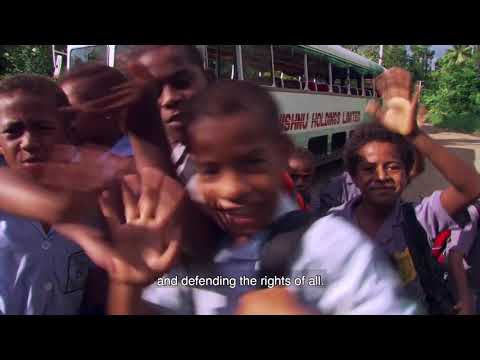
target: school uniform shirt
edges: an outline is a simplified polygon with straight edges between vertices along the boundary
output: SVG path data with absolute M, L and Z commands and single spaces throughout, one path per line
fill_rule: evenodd
M 451 230 L 451 235 L 450 240 L 447 244 L 445 254 L 447 257 L 451 250 L 458 252 L 464 256 L 464 267 L 469 276 L 469 286 L 480 294 L 480 244 L 477 237 L 480 217 L 479 211 L 476 206 L 468 206 L 468 212 L 471 220 L 462 228 L 459 226 L 454 226 Z
M 178 143 L 172 148 L 171 158 L 175 166 L 178 175 L 184 184 L 186 184 L 187 189 L 192 196 L 197 197 L 196 186 L 196 182 L 192 180 L 195 174 L 195 168 L 186 147 L 182 144 Z M 110 149 L 109 153 L 122 157 L 130 157 L 134 156 L 133 150 L 130 143 L 128 136 L 124 136 Z
M 128 136 L 124 136 L 110 149 L 110 153 L 117 156 L 122 157 L 131 157 L 134 155 L 133 152 Z
M 359 196 L 361 193 L 360 189 L 355 185 L 349 173 L 345 172 L 339 176 L 333 178 L 324 186 L 318 194 L 314 194 L 311 198 L 311 207 L 316 210 L 327 211 L 332 208 L 339 206 Z
M 343 219 L 333 216 L 327 216 L 314 224 L 302 239 L 302 251 L 292 268 L 289 290 L 297 295 L 300 301 L 315 307 L 321 314 L 412 314 L 419 311 L 417 305 L 397 293 L 399 279 L 386 261 L 381 259 L 382 255 L 360 231 Z M 175 286 L 164 286 L 164 282 L 153 284 L 145 289 L 142 296 L 144 300 L 157 310 L 159 314 L 193 314 L 208 315 L 233 314 L 238 304 L 239 297 L 248 292 L 259 288 L 250 284 L 239 285 L 241 277 L 258 279 L 260 255 L 263 244 L 269 234 L 265 230 L 254 235 L 247 244 L 239 248 L 232 248 L 226 238 L 222 248 L 216 255 L 212 264 L 189 271 L 184 267 L 178 267 L 165 278 L 181 280 L 200 274 L 204 278 L 237 279 L 236 284 L 223 282 L 221 286 L 201 287 L 179 285 Z M 288 195 L 282 193 L 275 219 L 298 208 Z M 302 281 L 302 276 L 317 281 L 317 285 L 296 286 L 294 282 L 296 278 Z M 325 276 L 318 281 L 319 276 Z
M 401 209 L 401 201 L 399 200 L 395 205 L 393 210 L 387 218 L 375 236 L 372 240 L 378 246 L 388 255 L 399 274 L 405 289 L 410 296 L 425 306 L 425 296 L 414 266 L 402 229 L 404 222 Z M 455 222 L 443 207 L 440 200 L 441 191 L 436 191 L 430 196 L 425 198 L 415 206 L 415 210 L 418 221 L 426 233 L 429 242 L 431 246 L 438 233 L 445 229 L 455 225 Z M 359 224 L 353 211 L 361 200 L 361 195 L 336 208 L 331 209 L 330 213 L 343 218 L 358 228 Z
M 466 259 L 469 255 L 476 238 L 479 219 L 480 215 L 476 207 L 474 206 L 468 206 L 468 212 L 470 220 L 463 228 L 459 226 L 454 226 L 451 230 L 451 237 L 450 241 L 446 244 L 446 256 L 452 249 L 462 254 Z M 470 266 L 466 263 L 465 266 L 467 270 Z
M 91 263 L 80 247 L 51 229 L 47 235 L 40 223 L 0 212 L 0 315 L 78 315 L 83 298 L 85 283 Z

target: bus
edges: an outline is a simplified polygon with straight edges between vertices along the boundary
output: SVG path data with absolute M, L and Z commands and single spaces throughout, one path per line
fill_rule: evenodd
M 344 145 L 359 124 L 369 120 L 364 111 L 367 101 L 377 96 L 374 79 L 385 70 L 382 66 L 338 45 L 196 45 L 203 57 L 204 67 L 214 72 L 218 79 L 225 79 L 254 82 L 268 89 L 276 100 L 280 109 L 280 121 L 285 132 L 289 134 L 295 145 L 309 149 L 314 154 L 317 166 L 340 158 Z M 130 52 L 140 45 L 67 45 L 60 54 L 66 58 L 67 70 L 88 62 L 97 62 L 122 69 Z

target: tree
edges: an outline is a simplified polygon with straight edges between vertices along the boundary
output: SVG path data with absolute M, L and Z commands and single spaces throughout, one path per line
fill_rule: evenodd
M 453 48 L 448 50 L 446 55 L 448 60 L 448 61 L 452 62 L 456 64 L 461 64 L 468 58 L 472 55 L 472 51 L 473 47 L 472 48 L 468 45 L 454 45 Z
M 0 47 L 0 77 L 22 73 L 31 73 L 51 76 L 53 69 L 52 54 L 50 45 L 4 45 Z
M 373 61 L 378 63 L 379 59 L 379 45 L 341 45 L 344 47 L 352 51 Z
M 439 67 L 432 74 L 429 86 L 425 91 L 422 99 L 430 111 L 430 116 L 432 123 L 449 128 L 471 131 L 480 131 L 480 77 L 475 59 L 471 57 L 466 58 L 461 64 L 452 61 L 451 56 L 447 54 L 439 60 Z
M 434 58 L 435 52 L 431 49 L 431 45 L 410 45 L 410 50 L 411 54 L 408 62 L 407 69 L 412 72 L 413 78 L 417 81 L 422 81 L 427 80 L 429 75 L 432 70 L 432 63 Z
M 407 68 L 409 61 L 406 45 L 384 45 L 384 67 L 389 68 L 394 67 L 398 67 Z
M 384 45 L 384 59 L 383 65 L 387 68 L 394 67 L 394 66 L 406 68 L 408 64 L 408 55 L 406 45 Z M 379 62 L 380 45 L 342 45 L 352 51 L 369 59 L 375 62 Z

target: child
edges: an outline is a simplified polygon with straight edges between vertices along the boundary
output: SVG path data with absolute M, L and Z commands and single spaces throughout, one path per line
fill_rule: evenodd
M 80 248 L 56 232 L 47 225 L 1 212 L 0 217 L 0 314 L 23 315 L 73 315 L 79 312 L 90 262 Z M 59 87 L 49 79 L 33 75 L 20 75 L 5 79 L 0 82 L 0 151 L 11 171 L 27 179 L 35 178 L 36 166 L 46 161 L 50 150 L 54 145 L 67 143 L 68 116 L 60 112 L 59 108 L 68 106 L 68 99 Z
M 182 108 L 184 103 L 200 92 L 206 89 L 209 83 L 213 80 L 203 68 L 203 58 L 195 46 L 181 45 L 147 45 L 133 50 L 129 57 L 129 66 L 138 65 L 147 71 L 150 77 L 154 79 L 157 85 L 158 101 L 158 109 L 171 145 L 173 162 L 182 181 L 190 187 L 195 186 L 189 182 L 195 174 L 195 170 L 189 156 L 189 152 L 185 144 L 185 134 L 184 123 L 182 119 Z
M 261 256 L 271 225 L 296 209 L 295 203 L 280 202 L 283 189 L 282 174 L 287 164 L 280 144 L 282 136 L 278 121 L 278 110 L 271 96 L 263 89 L 247 82 L 221 82 L 214 84 L 194 99 L 188 111 L 188 143 L 198 171 L 198 190 L 209 208 L 224 220 L 227 232 L 218 241 L 219 246 L 213 258 L 192 262 L 184 258 L 178 259 L 178 243 L 173 236 L 165 233 L 167 224 L 175 220 L 172 214 L 181 198 L 177 185 L 158 174 L 141 172 L 144 191 L 140 191 L 139 181 L 131 178 L 124 185 L 124 200 L 127 223 L 122 225 L 115 215 L 113 204 L 109 203 L 108 195 L 102 199 L 103 210 L 110 223 L 119 256 L 114 259 L 120 271 L 111 270 L 110 311 L 117 314 L 145 312 L 145 302 L 139 302 L 142 289 L 152 279 L 168 274 L 171 279 L 188 275 L 192 278 L 215 279 L 259 278 L 262 265 Z M 302 238 L 301 253 L 293 258 L 288 270 L 292 278 L 301 274 L 307 278 L 318 275 L 321 268 L 327 278 L 328 286 L 290 286 L 282 292 L 285 306 L 297 313 L 349 314 L 410 314 L 418 311 L 416 305 L 396 294 L 397 280 L 387 264 L 366 237 L 352 226 L 337 217 L 325 217 L 311 226 Z M 243 295 L 257 289 L 259 285 L 247 284 L 241 286 L 237 281 L 236 285 L 159 287 L 154 284 L 143 291 L 143 299 L 155 310 L 169 313 L 192 314 L 234 314 Z M 167 202 L 158 201 L 160 194 L 169 194 L 171 210 Z M 151 250 L 155 240 L 158 244 L 155 251 Z M 131 257 L 137 253 L 145 257 Z M 335 245 L 342 240 L 342 247 Z
M 119 71 L 106 65 L 94 64 L 86 64 L 78 67 L 67 73 L 60 81 L 60 86 L 67 96 L 70 103 L 74 107 L 80 104 L 109 95 L 114 87 L 121 85 L 127 82 L 127 78 Z M 124 136 L 124 132 L 122 126 L 125 120 L 125 114 L 117 112 L 97 115 L 78 112 L 75 117 L 72 123 L 72 130 L 75 142 L 77 145 L 92 144 L 112 148 L 112 153 L 125 156 L 132 156 L 132 152 L 128 145 L 128 139 Z
M 322 213 L 330 209 L 344 204 L 361 195 L 361 191 L 355 184 L 348 171 L 344 171 L 341 175 L 335 177 L 329 180 L 327 184 L 321 188 L 320 192 L 312 195 L 312 208 Z M 410 178 L 412 179 L 422 174 L 425 168 L 423 156 L 415 149 L 415 159 L 410 174 Z M 424 123 L 426 115 L 426 108 L 422 105 L 417 120 L 419 125 Z
M 451 217 L 466 208 L 480 194 L 480 177 L 472 166 L 466 164 L 443 147 L 434 142 L 429 136 L 418 129 L 415 119 L 417 98 L 410 101 L 411 81 L 409 72 L 399 69 L 392 69 L 387 71 L 377 83 L 387 105 L 393 97 L 402 97 L 409 104 L 407 109 L 389 108 L 385 109 L 375 108 L 376 117 L 381 124 L 367 124 L 356 130 L 345 149 L 345 163 L 349 173 L 362 195 L 331 211 L 336 216 L 346 219 L 370 236 L 391 258 L 401 275 L 405 287 L 414 298 L 427 304 L 431 313 L 448 313 L 452 311 L 452 300 L 444 290 L 429 248 L 425 246 L 428 240 L 431 244 L 436 235 L 444 229 L 455 224 Z M 401 196 L 410 179 L 409 175 L 414 163 L 414 147 L 434 165 L 452 184 L 451 188 L 435 192 L 413 208 L 401 203 Z M 401 116 L 394 119 L 388 115 L 395 111 L 400 111 Z
M 289 158 L 288 163 L 289 174 L 295 185 L 296 191 L 300 193 L 308 208 L 309 208 L 311 196 L 311 188 L 313 183 L 314 173 L 314 161 L 313 154 L 305 148 L 296 148 Z
M 460 224 L 451 229 L 446 230 L 448 239 L 436 252 L 437 258 L 440 262 L 448 271 L 448 278 L 451 285 L 453 286 L 456 297 L 456 309 L 460 315 L 470 315 L 478 312 L 478 307 L 476 304 L 476 296 L 480 287 L 478 281 L 478 261 L 475 260 L 479 255 L 479 247 L 477 243 L 479 212 L 479 207 L 478 202 L 473 205 L 469 206 L 465 214 L 465 219 L 459 219 L 458 214 L 455 220 Z

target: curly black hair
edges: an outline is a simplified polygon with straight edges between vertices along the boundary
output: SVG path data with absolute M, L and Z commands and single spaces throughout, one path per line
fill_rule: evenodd
M 313 166 L 314 162 L 315 161 L 314 156 L 308 149 L 300 147 L 296 147 L 290 156 L 290 159 L 297 159 L 306 161 L 309 163 Z
M 228 80 L 219 80 L 184 104 L 184 116 L 188 127 L 190 127 L 204 116 L 220 119 L 225 116 L 241 113 L 257 114 L 268 134 L 277 140 L 282 139 L 282 129 L 278 120 L 279 116 L 279 110 L 275 101 L 268 91 L 253 83 L 249 82 L 240 82 Z
M 74 84 L 73 89 L 73 93 L 80 101 L 84 102 L 100 98 L 111 94 L 112 88 L 113 88 L 129 81 L 123 73 L 116 69 L 99 63 L 86 63 L 75 67 L 60 78 L 59 83 L 61 87 L 67 84 Z M 93 84 L 88 81 L 95 78 L 95 83 Z
M 361 159 L 358 152 L 362 147 L 373 141 L 390 143 L 396 146 L 405 168 L 407 174 L 410 174 L 414 164 L 415 158 L 415 150 L 412 144 L 403 136 L 391 132 L 379 124 L 375 123 L 368 123 L 362 125 L 356 129 L 354 133 L 345 146 L 344 153 L 344 160 L 345 168 L 352 177 L 356 175 L 358 164 Z
M 0 81 L 0 96 L 10 95 L 18 91 L 35 96 L 40 96 L 43 98 L 50 99 L 58 110 L 59 109 L 70 106 L 69 100 L 66 95 L 57 83 L 48 77 L 34 74 L 22 74 L 20 75 L 16 75 L 5 78 Z M 65 112 L 63 116 L 64 123 L 67 127 L 73 118 L 72 113 Z
M 183 50 L 186 56 L 190 63 L 199 67 L 203 68 L 203 58 L 200 52 L 195 45 L 140 45 L 134 47 L 128 54 L 123 61 L 129 61 L 137 59 L 149 51 L 168 46 L 174 46 L 179 48 Z
M 51 79 L 44 76 L 32 74 L 23 74 L 19 75 L 16 75 L 5 78 L 0 81 L 0 96 L 8 94 L 9 95 L 17 91 L 22 91 L 29 94 L 37 96 L 50 96 L 54 103 L 58 108 L 69 106 L 68 98 L 61 88 Z

